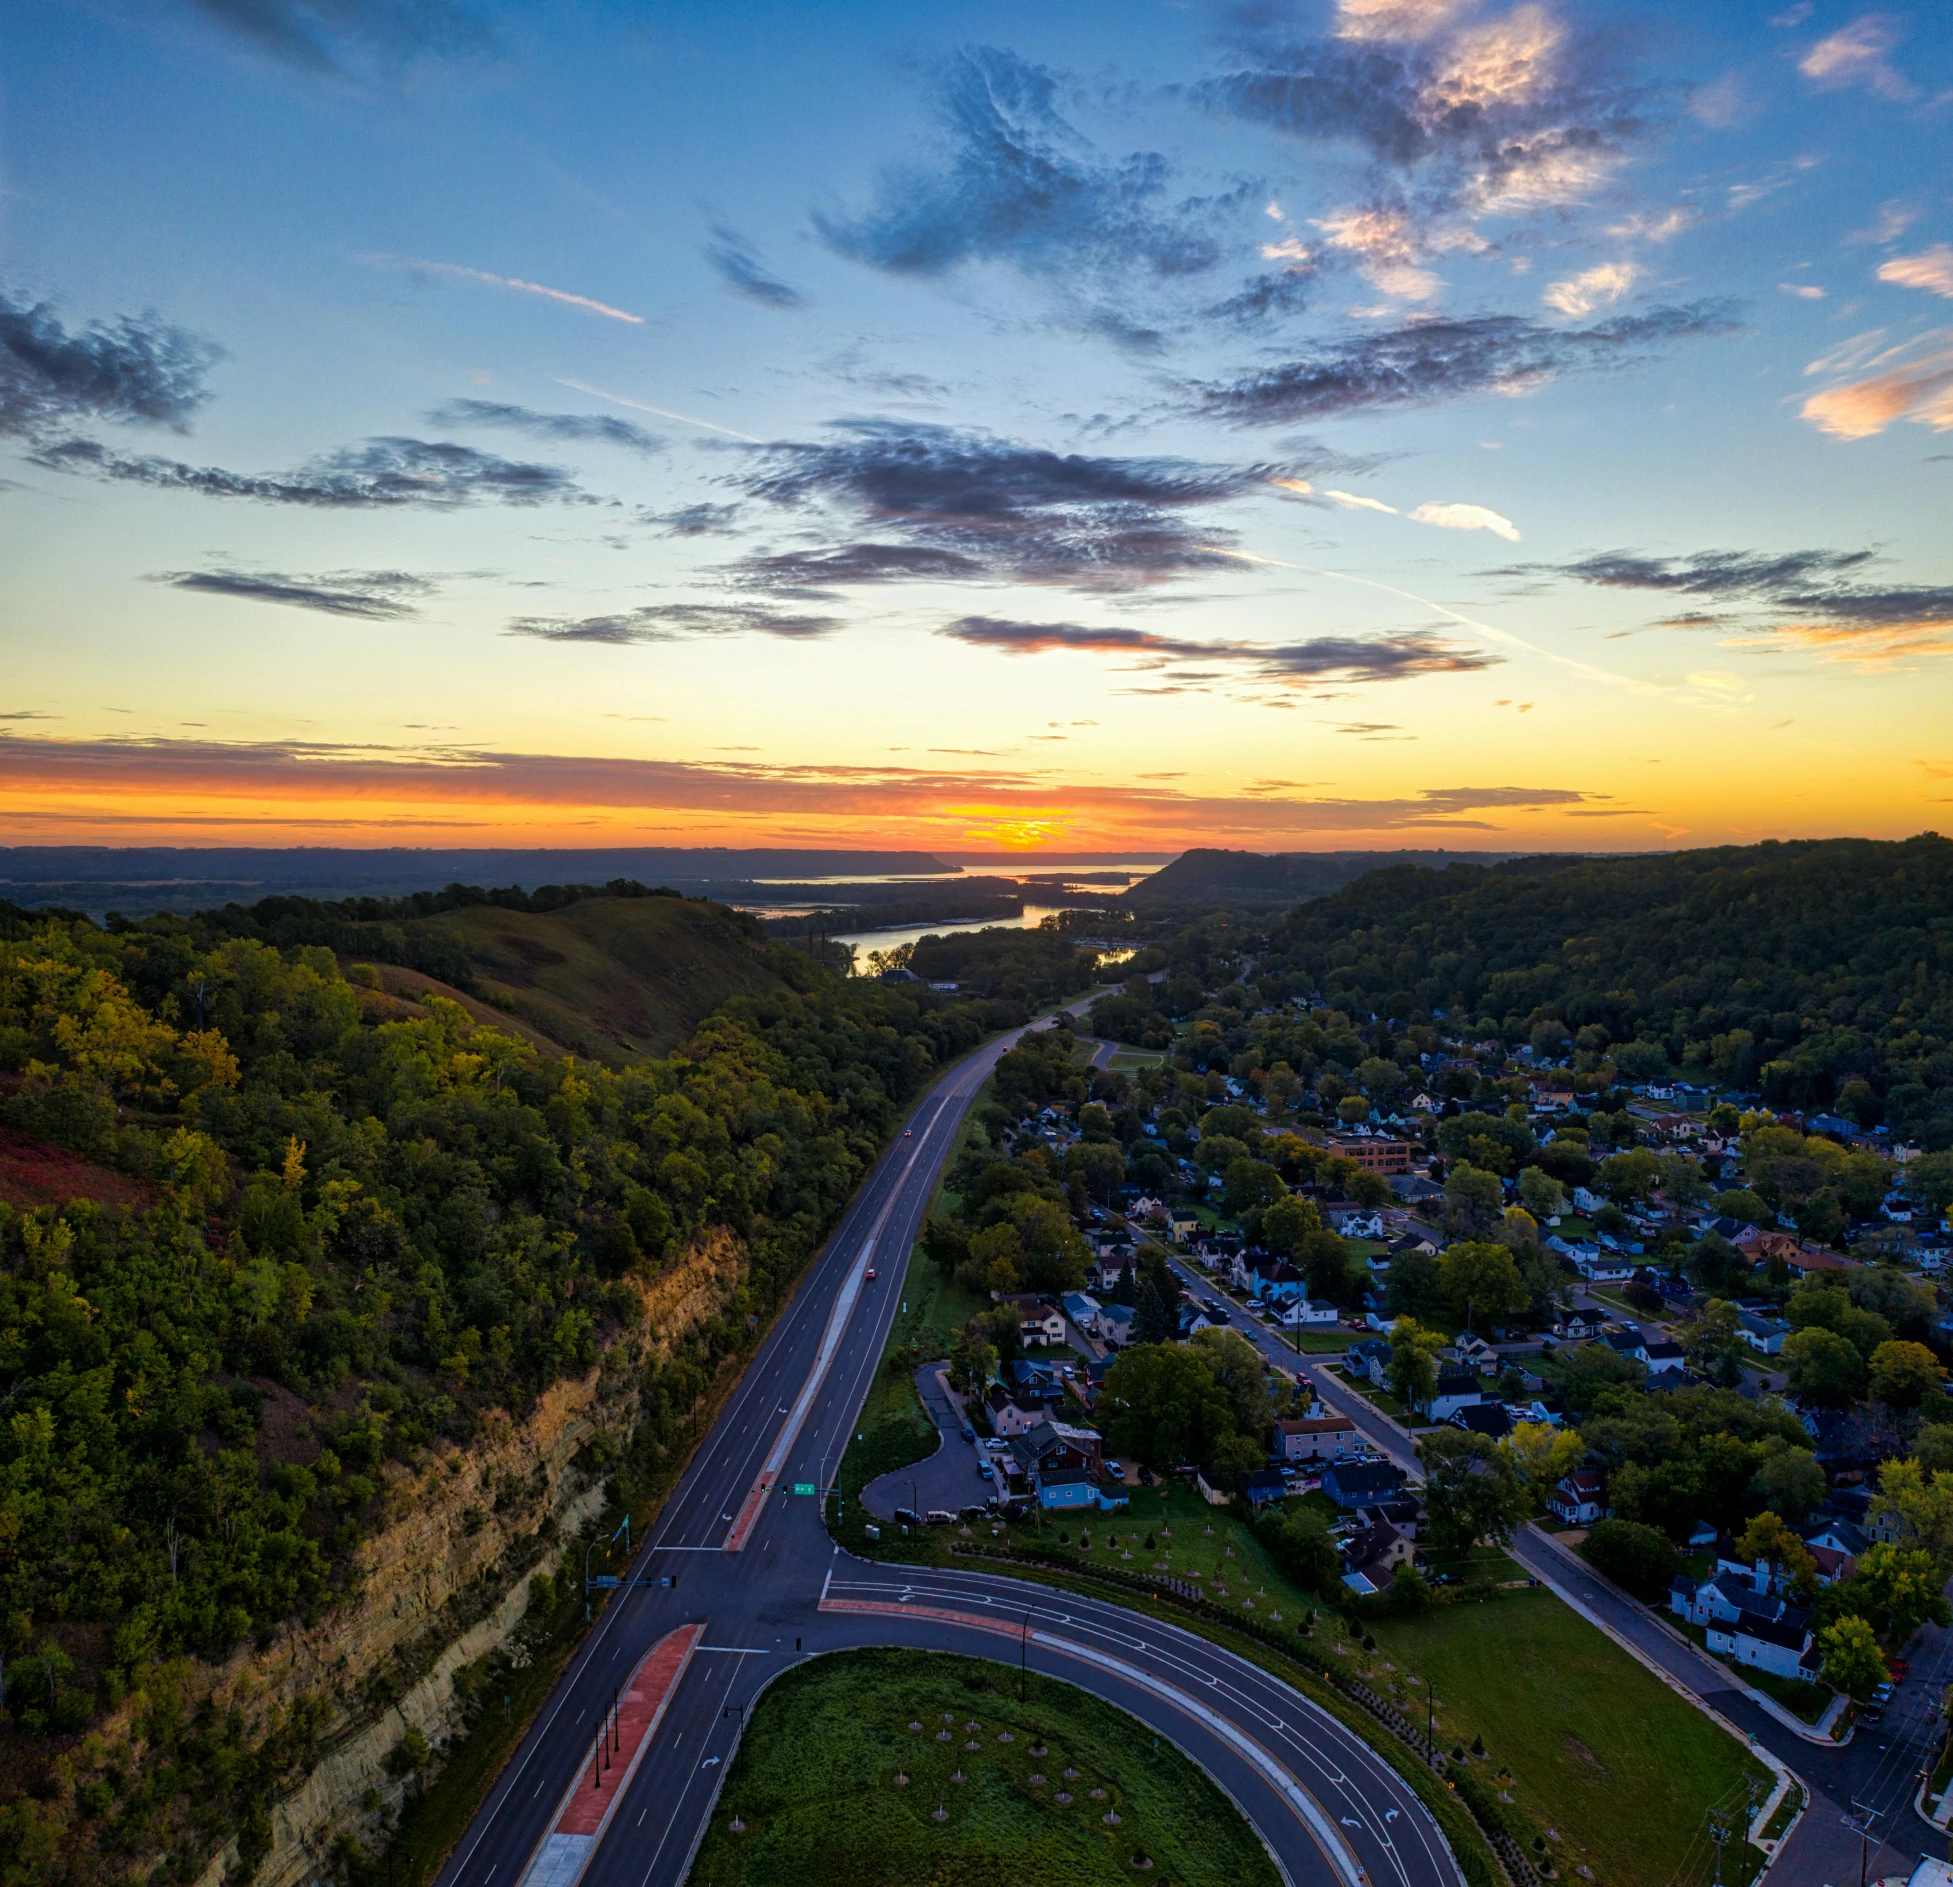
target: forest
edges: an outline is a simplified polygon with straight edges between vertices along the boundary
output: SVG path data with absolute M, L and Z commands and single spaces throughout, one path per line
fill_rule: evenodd
M 670 1444 L 695 1395 L 781 1298 L 927 1078 L 1024 1009 L 829 973 L 756 939 L 782 986 L 723 1003 L 681 1052 L 614 1068 L 545 1056 L 430 992 L 408 1005 L 349 979 L 323 944 L 272 945 L 224 918 L 115 924 L 0 906 L 0 1173 L 0 1344 L 0 1655 L 14 1730 L 52 1756 L 182 1653 L 213 1658 L 352 1595 L 352 1548 L 386 1517 L 387 1466 L 471 1437 L 491 1405 L 520 1416 L 548 1383 L 591 1365 L 643 1319 L 642 1287 L 702 1235 L 730 1233 L 745 1254 L 735 1294 L 667 1357 L 639 1344 L 644 1447 Z M 138 1844 L 159 1806 L 136 1791 L 117 1840 Z
M 1257 974 L 1291 981 L 1342 1014 L 1440 1018 L 1447 1028 L 1522 1044 L 1553 1023 L 1603 1046 L 1623 1075 L 1639 1080 L 1689 1073 L 1757 1094 L 1772 1108 L 1832 1108 L 1933 1150 L 1953 1146 L 1953 842 L 1929 833 L 1899 843 L 1858 840 L 1778 842 L 1647 857 L 1521 860 L 1489 867 L 1454 864 L 1441 872 L 1402 866 L 1374 872 L 1332 895 L 1300 905 L 1275 924 Z

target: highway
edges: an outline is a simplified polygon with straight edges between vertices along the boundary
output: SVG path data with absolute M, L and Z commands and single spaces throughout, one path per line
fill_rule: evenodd
M 1200 1763 L 1242 1808 L 1290 1883 L 1328 1887 L 1462 1887 L 1462 1877 L 1429 1815 L 1387 1761 L 1332 1717 L 1246 1662 L 1169 1623 L 1006 1577 L 871 1564 L 841 1553 L 826 1532 L 817 1499 L 792 1490 L 831 1482 L 888 1335 L 907 1258 L 964 1113 L 1010 1040 L 982 1048 L 938 1079 L 868 1178 L 749 1366 L 613 1597 L 436 1880 L 450 1887 L 677 1887 L 709 1822 L 747 1715 L 769 1682 L 804 1657 L 864 1645 L 901 1645 L 988 1657 L 1065 1679 L 1128 1709 Z M 687 1655 L 653 1717 L 635 1770 L 626 1763 L 605 1795 L 591 1753 L 607 1709 L 654 1647 L 675 1650 L 684 1627 Z M 565 1838 L 586 1781 L 588 1834 Z

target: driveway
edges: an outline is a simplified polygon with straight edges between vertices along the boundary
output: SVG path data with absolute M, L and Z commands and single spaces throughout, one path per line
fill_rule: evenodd
M 938 1377 L 946 1365 L 942 1358 L 918 1368 L 915 1379 L 919 1396 L 938 1431 L 938 1448 L 929 1458 L 878 1477 L 862 1491 L 863 1505 L 880 1520 L 892 1522 L 896 1508 L 911 1508 L 920 1515 L 934 1508 L 955 1512 L 965 1506 L 980 1503 L 993 1491 L 994 1484 L 977 1475 L 978 1450 L 962 1438 L 960 1416 Z

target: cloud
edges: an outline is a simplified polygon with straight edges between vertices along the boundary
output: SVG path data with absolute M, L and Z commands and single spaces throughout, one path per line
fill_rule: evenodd
M 1394 516 L 1399 515 L 1398 508 L 1374 498 L 1336 489 L 1325 489 L 1323 495 L 1343 508 L 1363 509 Z
M 1505 817 L 1611 805 L 1608 797 L 1559 785 L 1432 786 L 1381 798 L 1191 794 L 1165 783 L 1063 784 L 1041 769 L 931 769 L 886 765 L 670 761 L 461 748 L 381 748 L 299 742 L 229 743 L 205 739 L 64 740 L 32 735 L 5 737 L 8 820 L 13 829 L 239 830 L 251 835 L 377 825 L 399 832 L 461 825 L 574 838 L 573 843 L 642 843 L 647 820 L 668 815 L 693 844 L 711 833 L 841 835 L 942 843 L 1008 822 L 1089 835 L 1097 845 L 1152 839 L 1151 850 L 1237 837 L 1269 849 L 1316 834 L 1420 830 L 1503 831 Z
M 1584 318 L 1598 309 L 1618 301 L 1631 289 L 1642 271 L 1629 261 L 1602 264 L 1553 283 L 1541 294 L 1542 303 L 1569 317 Z
M 505 634 L 553 642 L 624 644 L 665 642 L 709 636 L 764 634 L 787 639 L 803 639 L 824 635 L 843 625 L 838 617 L 804 614 L 789 614 L 751 605 L 720 605 L 680 602 L 645 605 L 625 612 L 579 618 L 519 618 L 510 622 Z
M 1210 109 L 1310 143 L 1354 144 L 1383 171 L 1413 182 L 1423 213 L 1509 213 L 1578 200 L 1603 179 L 1646 125 L 1651 98 L 1645 87 L 1624 79 L 1598 34 L 1577 34 L 1536 5 L 1519 5 L 1501 17 L 1474 23 L 1461 19 L 1467 8 L 1436 3 L 1342 7 L 1332 38 L 1296 37 L 1274 7 L 1244 12 L 1235 70 L 1193 87 L 1193 96 Z
M 1496 665 L 1502 658 L 1452 643 L 1425 630 L 1375 637 L 1320 636 L 1285 645 L 1197 641 L 1121 626 L 1100 627 L 967 616 L 944 627 L 939 633 L 953 640 L 1015 656 L 1064 651 L 1128 658 L 1150 667 L 1188 661 L 1224 665 L 1202 673 L 1175 671 L 1172 680 L 1194 682 L 1226 677 L 1303 687 L 1319 682 L 1376 683 L 1438 673 L 1467 672 Z
M 74 439 L 43 445 L 30 454 L 31 461 L 51 470 L 199 495 L 320 508 L 456 507 L 482 498 L 521 506 L 545 502 L 594 503 L 563 467 L 508 460 L 453 443 L 383 436 L 320 458 L 289 474 L 246 475 L 215 467 L 197 467 L 160 457 L 120 455 L 92 440 Z
M 482 52 L 493 43 L 489 31 L 471 11 L 443 0 L 189 0 L 197 12 L 284 64 L 317 76 L 344 77 L 354 65 L 398 71 L 422 60 L 461 59 Z
M 716 225 L 712 232 L 713 240 L 703 252 L 731 291 L 762 306 L 781 311 L 797 310 L 805 305 L 805 296 L 772 273 L 760 260 L 753 249 L 735 230 Z
M 1488 508 L 1474 504 L 1426 502 L 1418 506 L 1409 514 L 1412 521 L 1449 529 L 1464 530 L 1486 530 L 1508 541 L 1520 541 L 1520 533 L 1510 520 Z
M 1723 646 L 1756 650 L 1805 650 L 1824 660 L 1882 669 L 1911 658 L 1953 652 L 1953 585 L 1889 585 L 1862 580 L 1876 560 L 1872 552 L 1811 549 L 1771 554 L 1720 550 L 1699 552 L 1683 558 L 1657 558 L 1630 551 L 1610 552 L 1555 566 L 1520 566 L 1520 571 L 1549 571 L 1605 587 L 1649 590 L 1715 598 L 1719 603 L 1750 604 L 1759 612 L 1749 618 L 1702 614 L 1668 618 L 1663 626 L 1726 631 Z
M 313 577 L 224 569 L 157 573 L 146 580 L 189 592 L 303 608 L 330 615 L 380 621 L 400 620 L 418 614 L 415 600 L 433 592 L 435 585 L 424 577 L 397 571 L 341 571 Z
M 1166 278 L 1196 276 L 1213 268 L 1222 252 L 1192 206 L 1168 204 L 1169 166 L 1156 152 L 1106 159 L 1058 112 L 1055 75 L 1004 51 L 978 47 L 954 54 L 939 70 L 935 101 L 943 152 L 938 165 L 885 174 L 872 207 L 859 215 L 819 214 L 814 221 L 825 241 L 842 256 L 889 273 L 926 279 L 942 277 L 966 265 L 993 262 L 1074 288 L 1082 276 L 1119 276 L 1134 272 Z
M 1814 44 L 1798 63 L 1802 75 L 1824 89 L 1860 86 L 1890 100 L 1906 100 L 1914 97 L 1914 90 L 1889 63 L 1885 56 L 1896 45 L 1899 35 L 1893 19 L 1882 13 L 1867 13 Z
M 1795 298 L 1814 301 L 1826 299 L 1826 292 L 1822 287 L 1810 284 L 1795 284 L 1781 281 L 1778 285 L 1780 291 Z
M 1891 258 L 1878 268 L 1877 276 L 1880 281 L 1926 290 L 1944 297 L 1953 298 L 1953 247 L 1941 242 L 1915 256 Z
M 829 440 L 779 443 L 762 450 L 738 482 L 753 496 L 787 509 L 821 508 L 870 538 L 833 549 L 749 559 L 740 569 L 749 580 L 845 583 L 923 577 L 988 577 L 1115 591 L 1227 566 L 1232 534 L 1189 514 L 1265 488 L 1286 470 L 1266 464 L 1218 465 L 1183 460 L 1063 454 L 978 432 L 920 423 L 853 421 L 833 428 Z
M 1731 332 L 1737 325 L 1733 303 L 1704 301 L 1611 318 L 1587 328 L 1555 329 L 1516 315 L 1420 320 L 1383 332 L 1354 335 L 1303 358 L 1229 380 L 1194 385 L 1189 407 L 1199 415 L 1241 425 L 1287 424 L 1382 407 L 1429 404 L 1470 394 L 1526 392 L 1569 374 L 1632 365 L 1666 341 Z
M 596 316 L 632 325 L 644 325 L 644 317 L 588 297 L 516 277 L 508 277 L 463 265 L 382 254 L 370 254 L 355 258 L 370 266 L 402 270 L 421 278 L 429 276 L 477 283 L 537 297 Z
M 1832 437 L 1849 441 L 1875 435 L 1902 418 L 1937 431 L 1953 430 L 1953 329 L 1944 328 L 1923 333 L 1882 351 L 1870 351 L 1878 336 L 1860 337 L 1862 343 L 1809 363 L 1807 375 L 1867 365 L 1876 370 L 1863 378 L 1841 382 L 1806 398 L 1799 414 Z
M 221 352 L 213 343 L 145 314 L 69 331 L 46 303 L 27 305 L 0 291 L 0 436 L 37 437 L 56 427 L 87 420 L 167 426 L 180 431 L 209 397 L 203 375 Z
M 650 455 L 666 449 L 667 440 L 633 423 L 607 415 L 586 415 L 539 412 L 513 404 L 456 398 L 436 407 L 425 416 L 429 425 L 441 427 L 481 426 L 522 432 L 531 436 L 560 441 L 587 441 L 612 445 Z
M 1422 302 L 1433 300 L 1445 285 L 1432 271 L 1416 265 L 1420 249 L 1419 234 L 1408 212 L 1399 207 L 1345 210 L 1317 222 L 1329 249 L 1357 258 L 1362 275 L 1379 291 L 1400 300 Z M 1264 256 L 1277 251 L 1264 248 Z
M 637 513 L 637 522 L 661 529 L 672 536 L 691 537 L 730 534 L 742 510 L 738 505 L 697 502 L 662 514 L 645 508 Z

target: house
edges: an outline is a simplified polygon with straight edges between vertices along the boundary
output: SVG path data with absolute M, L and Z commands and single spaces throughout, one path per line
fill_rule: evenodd
M 1657 1337 L 1644 1341 L 1642 1359 L 1653 1377 L 1683 1371 L 1686 1366 L 1686 1355 L 1683 1346 L 1671 1339 Z
M 1648 1359 L 1645 1339 L 1638 1327 L 1630 1325 L 1625 1328 L 1604 1332 L 1601 1341 L 1616 1354 L 1633 1361 L 1645 1364 Z
M 1405 1476 L 1392 1463 L 1376 1461 L 1335 1461 L 1322 1473 L 1321 1490 L 1340 1507 L 1352 1509 L 1395 1495 L 1401 1490 Z
M 1747 1345 L 1760 1353 L 1773 1356 L 1779 1354 L 1790 1332 L 1789 1324 L 1783 1320 L 1746 1311 L 1739 1311 L 1737 1315 L 1737 1335 Z
M 1597 1334 L 1600 1328 L 1600 1318 L 1578 1310 L 1571 1310 L 1562 1314 L 1551 1326 L 1552 1334 L 1556 1337 L 1569 1342 L 1587 1341 Z
M 1573 1202 L 1576 1213 L 1589 1218 L 1601 1211 L 1608 1203 L 1606 1199 L 1585 1187 L 1576 1186 L 1573 1193 Z
M 1120 1348 L 1127 1346 L 1132 1341 L 1132 1330 L 1135 1313 L 1132 1307 L 1120 1304 L 1110 1304 L 1101 1307 L 1096 1322 L 1096 1335 L 1110 1346 Z
M 1630 1280 L 1637 1267 L 1630 1256 L 1595 1246 L 1574 1245 L 1568 1247 L 1565 1255 L 1570 1257 L 1580 1275 L 1592 1284 L 1620 1283 Z
M 1296 1300 L 1306 1295 L 1306 1285 L 1302 1274 L 1285 1260 L 1259 1258 L 1247 1263 L 1243 1282 L 1251 1295 L 1259 1302 L 1277 1303 Z
M 1385 1227 L 1381 1215 L 1371 1209 L 1353 1206 L 1328 1206 L 1323 1215 L 1330 1227 L 1344 1237 L 1374 1240 L 1382 1240 L 1385 1235 Z
M 1083 1468 L 1054 1466 L 1037 1474 L 1031 1484 L 1040 1508 L 1049 1511 L 1071 1511 L 1087 1508 L 1097 1509 L 1099 1502 L 1099 1488 L 1089 1472 Z
M 1064 1294 L 1060 1301 L 1065 1315 L 1078 1330 L 1089 1335 L 1095 1332 L 1100 1307 L 1096 1299 L 1083 1291 Z
M 1275 1424 L 1275 1453 L 1287 1461 L 1327 1459 L 1349 1452 L 1356 1444 L 1357 1432 L 1354 1422 L 1346 1415 L 1326 1414 L 1321 1416 L 1278 1420 Z
M 1413 1228 L 1391 1241 L 1388 1247 L 1388 1254 L 1392 1258 L 1415 1254 L 1424 1255 L 1435 1255 L 1439 1247 L 1434 1237 L 1429 1233 Z
M 1483 1398 L 1476 1375 L 1470 1371 L 1453 1365 L 1439 1365 L 1432 1394 L 1421 1410 L 1432 1423 L 1447 1421 L 1457 1410 L 1482 1402 Z
M 1065 1341 L 1065 1317 L 1062 1308 L 1052 1299 L 1029 1294 L 1012 1294 L 1001 1299 L 1001 1307 L 1012 1309 L 1019 1313 L 1022 1342 L 1028 1347 L 1042 1347 L 1061 1344 Z
M 1495 1442 L 1502 1440 L 1510 1433 L 1514 1425 L 1511 1415 L 1503 1405 L 1496 1402 L 1480 1401 L 1457 1409 L 1442 1419 L 1471 1433 L 1480 1434 Z
M 1387 1176 L 1411 1174 L 1425 1152 L 1421 1143 L 1382 1135 L 1334 1136 L 1330 1142 L 1330 1151 L 1352 1160 L 1365 1170 Z
M 1007 1390 L 1001 1385 L 991 1385 L 984 1398 L 993 1434 L 1006 1439 L 1028 1433 L 1030 1429 L 1048 1418 L 1048 1410 L 1044 1402 L 1028 1395 Z
M 1389 1498 L 1370 1503 L 1357 1510 L 1356 1517 L 1361 1524 L 1368 1525 L 1380 1520 L 1386 1521 L 1408 1540 L 1414 1540 L 1423 1517 L 1423 1505 L 1415 1495 L 1405 1492 Z
M 1257 1508 L 1282 1499 L 1288 1491 L 1286 1481 L 1278 1470 L 1270 1468 L 1256 1471 L 1247 1476 L 1242 1487 L 1242 1496 L 1251 1507 Z
M 1460 1363 L 1474 1369 L 1490 1372 L 1499 1369 L 1501 1359 L 1498 1351 L 1482 1337 L 1467 1333 L 1458 1337 L 1449 1348 Z
M 1300 1298 L 1288 1303 L 1279 1314 L 1278 1322 L 1285 1328 L 1333 1326 L 1338 1320 L 1339 1312 L 1335 1304 Z
M 1777 1618 L 1748 1615 L 1731 1623 L 1710 1623 L 1705 1636 L 1710 1652 L 1732 1657 L 1740 1665 L 1767 1671 L 1781 1678 L 1795 1679 L 1812 1674 L 1805 1669 L 1807 1660 L 1814 1666 L 1813 1638 L 1805 1611 L 1787 1610 Z
M 1546 1496 L 1545 1505 L 1555 1516 L 1568 1525 L 1588 1525 L 1602 1517 L 1604 1510 L 1604 1490 L 1599 1475 L 1590 1470 L 1579 1470 L 1562 1478 Z
M 1344 1577 L 1344 1582 L 1360 1593 L 1381 1591 L 1390 1584 L 1397 1566 L 1411 1558 L 1413 1545 L 1386 1521 L 1378 1520 L 1364 1527 L 1345 1543 L 1344 1550 L 1350 1570 Z
M 1051 1418 L 1047 1418 L 1013 1441 L 1011 1451 L 1028 1469 L 1031 1465 L 1080 1466 L 1096 1471 L 1101 1466 L 1103 1442 L 1097 1431 Z
M 1372 1338 L 1356 1344 L 1346 1353 L 1345 1368 L 1353 1375 L 1359 1375 L 1376 1387 L 1385 1387 L 1392 1354 L 1392 1345 L 1381 1338 Z

